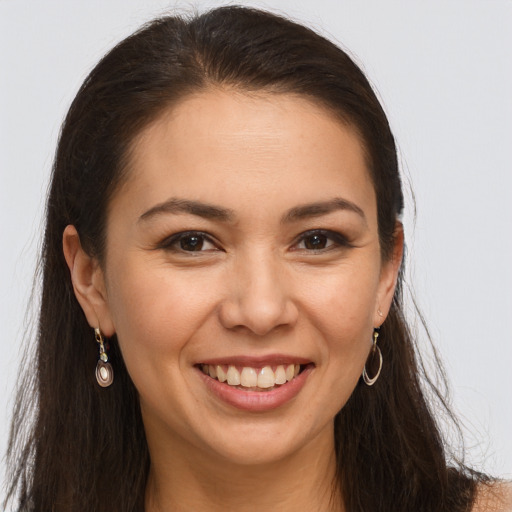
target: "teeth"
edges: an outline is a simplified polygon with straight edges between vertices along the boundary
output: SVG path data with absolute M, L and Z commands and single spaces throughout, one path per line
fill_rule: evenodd
M 240 374 L 238 370 L 233 366 L 229 366 L 227 373 L 227 382 L 228 384 L 233 386 L 240 385 L 241 383 Z
M 276 368 L 275 375 L 275 383 L 279 385 L 286 383 L 286 373 L 284 368 L 281 364 Z
M 216 368 L 217 378 L 221 383 L 226 382 L 227 378 L 227 374 L 226 373 L 220 365 L 217 365 Z
M 242 386 L 247 387 L 254 387 L 259 385 L 259 378 L 255 368 L 245 367 L 242 369 L 240 381 Z
M 271 367 L 265 366 L 260 372 L 257 378 L 257 386 L 264 389 L 272 387 L 275 385 L 275 376 L 273 371 Z
M 295 368 L 293 364 L 287 366 L 285 372 L 286 380 L 288 381 L 292 380 L 294 376 Z
M 300 364 L 278 365 L 274 371 L 271 366 L 266 366 L 260 369 L 249 367 L 243 367 L 240 372 L 234 365 L 228 366 L 226 372 L 226 366 L 220 365 L 210 365 L 202 364 L 200 368 L 206 374 L 222 383 L 226 382 L 231 386 L 241 386 L 247 388 L 253 388 L 268 389 L 272 388 L 276 385 L 282 385 L 290 381 L 300 373 Z

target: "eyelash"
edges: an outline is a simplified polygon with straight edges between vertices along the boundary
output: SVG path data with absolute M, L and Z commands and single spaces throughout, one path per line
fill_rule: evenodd
M 342 247 L 352 247 L 346 238 L 340 233 L 334 231 L 319 229 L 315 229 L 304 232 L 296 238 L 292 245 L 294 251 L 304 251 L 315 254 L 321 253 Z M 157 245 L 157 249 L 163 249 L 177 253 L 186 254 L 207 252 L 203 250 L 194 251 L 176 247 L 177 244 L 188 239 L 195 238 L 199 240 L 200 248 L 206 243 L 210 244 L 219 250 L 217 245 L 208 234 L 200 231 L 188 231 L 178 233 L 167 238 Z M 331 244 L 319 249 L 297 248 L 298 245 L 315 236 L 320 237 L 325 237 L 326 241 L 331 241 Z
M 303 233 L 296 239 L 293 245 L 296 246 L 300 243 L 305 242 L 309 238 L 316 236 L 324 237 L 328 240 L 332 241 L 333 243 L 324 248 L 316 249 L 309 249 L 305 248 L 295 249 L 293 250 L 304 250 L 311 253 L 320 253 L 342 247 L 352 247 L 345 236 L 338 232 L 328 230 L 318 229 L 310 230 Z
M 187 239 L 197 238 L 197 239 L 201 240 L 201 248 L 205 242 L 210 244 L 217 248 L 217 245 L 208 234 L 200 231 L 187 231 L 183 232 L 177 233 L 167 238 L 158 244 L 157 248 L 166 250 L 178 253 L 183 253 L 206 252 L 204 251 L 188 251 L 182 248 L 175 247 L 175 245 Z

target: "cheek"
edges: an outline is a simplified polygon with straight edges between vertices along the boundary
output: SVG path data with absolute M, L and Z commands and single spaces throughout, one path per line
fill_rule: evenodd
M 161 407 L 160 397 L 169 396 L 170 390 L 183 388 L 182 375 L 187 351 L 194 342 L 194 335 L 211 310 L 211 297 L 207 294 L 208 287 L 203 291 L 195 289 L 192 284 L 196 281 L 169 272 L 164 266 L 120 266 L 117 271 L 111 274 L 110 286 L 112 293 L 109 297 L 118 342 L 129 374 L 140 396 L 141 403 L 151 410 L 156 411 Z M 173 398 L 166 402 L 167 414 L 178 414 L 182 407 L 181 398 L 170 393 Z
M 111 275 L 110 284 L 109 303 L 120 346 L 127 364 L 136 359 L 141 363 L 145 361 L 150 364 L 158 364 L 162 356 L 173 354 L 173 358 L 168 360 L 171 365 L 177 363 L 176 355 L 187 342 L 212 309 L 211 287 L 197 287 L 195 279 L 169 272 L 164 266 L 133 265 L 119 266 L 118 270 Z
M 310 282 L 304 297 L 305 307 L 311 312 L 311 316 L 316 325 L 328 334 L 328 339 L 341 341 L 336 345 L 343 345 L 344 342 L 349 343 L 361 338 L 362 333 L 371 333 L 378 288 L 378 277 L 375 266 L 369 265 L 354 266 L 350 267 L 348 265 L 320 280 Z
M 326 377 L 322 385 L 326 395 L 332 397 L 329 409 L 333 415 L 339 411 L 349 398 L 359 379 L 371 345 L 373 328 L 373 318 L 378 286 L 378 277 L 374 266 L 370 265 L 350 268 L 346 267 L 336 274 L 332 274 L 329 278 L 310 287 L 309 300 L 304 309 L 309 313 L 310 325 L 314 326 L 315 331 L 311 334 L 323 342 L 318 344 L 321 351 L 321 364 L 323 375 Z

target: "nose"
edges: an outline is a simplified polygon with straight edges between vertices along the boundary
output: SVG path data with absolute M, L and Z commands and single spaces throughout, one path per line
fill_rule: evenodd
M 293 283 L 289 276 L 272 257 L 251 257 L 237 262 L 228 280 L 228 294 L 221 303 L 219 313 L 221 324 L 228 329 L 247 330 L 258 336 L 263 336 L 280 327 L 294 326 L 298 318 L 298 310 L 291 293 Z

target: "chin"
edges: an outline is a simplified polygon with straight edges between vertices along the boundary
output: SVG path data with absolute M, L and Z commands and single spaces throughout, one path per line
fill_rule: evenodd
M 228 463 L 244 466 L 257 466 L 279 464 L 297 455 L 306 453 L 312 450 L 316 453 L 321 445 L 332 448 L 334 441 L 333 421 L 316 432 L 311 432 L 312 426 L 308 427 L 302 424 L 293 425 L 289 420 L 284 422 L 280 421 L 267 422 L 259 420 L 260 421 L 249 421 L 242 423 L 232 424 L 230 428 L 215 432 L 210 431 L 208 438 L 204 438 L 206 450 L 215 457 L 219 457 Z

